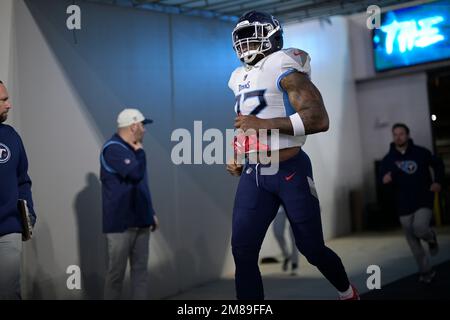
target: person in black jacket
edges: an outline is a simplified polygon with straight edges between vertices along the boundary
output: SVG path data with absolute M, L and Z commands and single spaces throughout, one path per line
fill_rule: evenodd
M 444 177 L 444 170 L 443 163 L 428 150 L 422 147 L 415 145 L 410 137 L 410 130 L 405 124 L 397 123 L 392 127 L 393 139 L 389 151 L 382 161 L 381 167 L 382 179 L 383 184 L 392 184 L 394 189 L 396 206 L 401 224 L 405 232 L 407 241 L 418 265 L 420 274 L 419 281 L 430 284 L 436 273 L 430 263 L 429 254 L 436 255 L 438 251 L 438 244 L 435 232 L 431 229 L 430 224 L 434 197 L 434 193 L 441 191 L 441 187 Z M 425 251 L 420 240 L 425 241 L 429 247 L 429 252 Z
M 23 143 L 18 133 L 10 126 L 3 123 L 7 120 L 8 112 L 12 108 L 7 90 L 4 84 L 0 80 L 0 300 L 7 299 L 21 299 L 20 270 L 22 247 L 22 234 L 23 230 L 21 216 L 18 209 L 18 200 L 21 199 L 25 200 L 30 214 L 31 223 L 34 227 L 36 216 L 34 210 L 31 189 L 31 180 L 28 174 L 28 162 L 27 157 Z

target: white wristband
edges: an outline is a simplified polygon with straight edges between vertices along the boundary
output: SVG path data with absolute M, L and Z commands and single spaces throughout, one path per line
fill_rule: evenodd
M 296 112 L 289 117 L 292 124 L 294 134 L 292 135 L 297 136 L 304 136 L 305 134 L 305 128 L 302 120 L 299 114 Z

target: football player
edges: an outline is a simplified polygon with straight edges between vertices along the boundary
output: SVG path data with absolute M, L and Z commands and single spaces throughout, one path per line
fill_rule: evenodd
M 310 57 L 306 52 L 295 48 L 283 49 L 283 32 L 279 22 L 273 16 L 261 12 L 251 11 L 242 15 L 232 33 L 233 47 L 243 66 L 237 68 L 230 77 L 229 86 L 236 96 L 235 111 L 237 115 L 234 125 L 239 131 L 279 130 L 279 139 L 275 142 L 270 139 L 255 141 L 246 144 L 245 148 L 236 148 L 236 152 L 244 152 L 248 155 L 261 152 L 260 146 L 268 146 L 271 155 L 276 153 L 279 162 L 278 173 L 271 175 L 261 174 L 261 170 L 268 165 L 259 161 L 246 161 L 245 164 L 233 163 L 227 164 L 227 169 L 232 175 L 241 176 L 235 198 L 232 226 L 232 250 L 236 266 L 235 279 L 237 299 L 249 300 L 264 299 L 263 283 L 258 265 L 259 252 L 268 227 L 274 218 L 280 205 L 284 206 L 294 233 L 297 247 L 310 263 L 316 266 L 338 291 L 340 299 L 360 299 L 356 289 L 350 284 L 345 270 L 340 258 L 324 244 L 319 202 L 314 184 L 311 164 L 308 156 L 302 149 L 307 135 L 328 131 L 329 119 L 320 92 L 311 81 Z

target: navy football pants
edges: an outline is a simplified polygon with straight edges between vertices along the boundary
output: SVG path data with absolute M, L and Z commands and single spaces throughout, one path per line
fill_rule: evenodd
M 259 252 L 264 238 L 270 224 L 276 215 L 280 204 L 284 206 L 294 234 L 297 247 L 310 263 L 316 266 L 320 271 L 332 284 L 339 291 L 346 291 L 349 287 L 349 282 L 343 265 L 339 257 L 324 244 L 319 203 L 312 178 L 312 170 L 310 160 L 306 153 L 301 150 L 296 156 L 280 163 L 278 174 L 272 175 L 261 175 L 262 164 L 246 164 L 241 175 L 235 199 L 232 226 L 232 250 L 236 267 L 235 278 L 237 300 L 251 300 L 264 299 L 264 293 L 262 280 L 258 265 Z

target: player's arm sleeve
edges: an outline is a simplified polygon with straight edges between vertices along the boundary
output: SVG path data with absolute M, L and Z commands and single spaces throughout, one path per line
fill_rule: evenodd
M 28 161 L 25 149 L 22 141 L 18 135 L 20 147 L 20 157 L 18 166 L 17 171 L 18 177 L 18 181 L 19 199 L 26 200 L 29 213 L 30 213 L 31 217 L 30 217 L 32 225 L 34 226 L 36 222 L 36 215 L 34 209 L 34 207 L 31 190 L 32 182 L 28 174 Z
M 300 72 L 306 74 L 310 77 L 311 75 L 310 57 L 308 53 L 302 50 L 291 48 L 283 51 L 281 55 L 280 62 L 280 74 L 277 79 L 277 86 L 280 91 L 283 91 L 281 84 L 282 79 L 294 72 Z
M 107 147 L 104 151 L 104 156 L 106 163 L 122 177 L 122 178 L 131 180 L 133 182 L 137 183 L 143 179 L 145 174 L 146 166 L 146 162 L 145 153 L 143 149 L 141 149 L 134 153 L 130 150 L 126 149 L 122 146 L 114 144 Z

